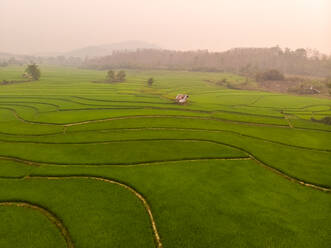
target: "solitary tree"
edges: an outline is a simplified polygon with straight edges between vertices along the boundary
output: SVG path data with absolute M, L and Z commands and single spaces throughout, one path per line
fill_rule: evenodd
M 148 86 L 152 86 L 154 82 L 154 79 L 153 78 L 149 78 L 147 82 Z
M 123 71 L 119 71 L 116 76 L 117 81 L 122 82 L 124 82 L 126 78 L 126 73 Z
M 109 70 L 107 73 L 106 80 L 109 82 L 114 82 L 116 80 L 116 76 L 114 72 L 115 71 Z
M 33 80 L 39 80 L 39 79 L 41 75 L 40 70 L 36 64 L 34 63 L 29 65 L 28 65 L 25 71 L 28 75 L 30 75 Z

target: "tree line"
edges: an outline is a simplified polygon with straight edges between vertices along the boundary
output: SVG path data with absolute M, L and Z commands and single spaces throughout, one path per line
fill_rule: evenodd
M 321 77 L 331 76 L 331 56 L 327 56 L 313 50 L 301 49 L 292 50 L 287 48 L 282 50 L 279 46 L 270 48 L 237 48 L 229 50 L 225 52 L 210 52 L 206 50 L 192 51 L 177 51 L 148 49 L 133 51 L 121 51 L 115 52 L 111 55 L 97 58 L 93 58 L 85 60 L 82 65 L 84 68 L 99 69 L 121 68 L 134 69 L 157 69 L 180 70 L 200 71 L 231 72 L 249 76 L 255 75 L 264 71 L 273 69 L 288 74 L 293 74 L 315 76 L 323 76 Z
M 41 72 L 38 65 L 34 63 L 30 63 L 32 64 L 28 64 L 22 76 L 25 79 L 23 80 L 4 80 L 0 82 L 0 85 L 4 85 L 18 83 L 28 82 L 33 81 L 37 81 L 39 80 L 41 76 Z

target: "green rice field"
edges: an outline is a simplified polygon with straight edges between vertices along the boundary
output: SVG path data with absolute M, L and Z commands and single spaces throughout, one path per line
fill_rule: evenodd
M 267 248 L 331 248 L 331 126 L 312 120 L 331 116 L 331 100 L 327 98 L 309 97 L 229 89 L 210 83 L 226 77 L 230 83 L 245 80 L 239 76 L 229 74 L 173 71 L 127 71 L 127 80 L 122 83 L 92 83 L 105 78 L 106 71 L 41 66 L 42 78 L 38 81 L 0 86 L 0 248 L 103 248 L 107 247 L 126 248 L 218 248 L 222 247 L 235 248 L 246 247 Z M 25 67 L 2 67 L 0 71 L 0 80 L 19 80 Z M 179 106 L 174 99 L 178 93 L 189 94 L 189 102 Z M 151 86 L 147 86 L 147 81 L 152 76 L 156 82 Z

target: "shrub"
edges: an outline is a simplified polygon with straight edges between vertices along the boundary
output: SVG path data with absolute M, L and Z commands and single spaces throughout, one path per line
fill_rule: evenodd
M 110 83 L 115 82 L 124 82 L 126 78 L 126 74 L 125 71 L 120 71 L 117 73 L 116 74 L 113 70 L 109 70 L 107 73 L 106 77 L 106 81 Z
M 256 80 L 259 81 L 283 81 L 285 78 L 283 74 L 277 70 L 269 70 L 262 73 L 258 73 L 256 76 Z
M 154 79 L 153 78 L 149 78 L 147 81 L 148 86 L 152 86 L 154 82 Z

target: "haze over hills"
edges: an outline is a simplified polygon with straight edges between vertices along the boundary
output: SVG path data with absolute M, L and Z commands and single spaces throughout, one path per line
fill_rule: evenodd
M 76 49 L 66 52 L 49 52 L 45 53 L 25 54 L 17 54 L 9 53 L 2 51 L 0 53 L 0 58 L 4 59 L 8 59 L 12 57 L 29 56 L 34 56 L 51 57 L 55 56 L 76 57 L 84 58 L 87 57 L 95 57 L 111 55 L 113 51 L 123 51 L 125 50 L 130 51 L 134 51 L 138 49 L 160 49 L 160 47 L 154 44 L 143 41 L 125 41 L 116 43 L 99 45 L 83 47 L 83 48 Z
M 142 41 L 123 41 L 125 42 L 120 42 L 116 43 L 99 45 L 83 47 L 84 48 L 75 49 L 67 52 L 61 53 L 42 53 L 36 54 L 34 55 L 41 56 L 52 56 L 79 57 L 83 58 L 88 57 L 97 57 L 102 56 L 111 55 L 113 51 L 124 51 L 122 50 L 134 51 L 138 49 L 159 49 L 160 47 L 154 44 Z

